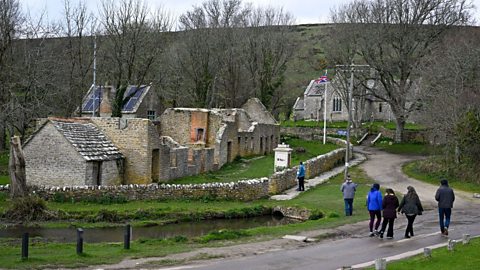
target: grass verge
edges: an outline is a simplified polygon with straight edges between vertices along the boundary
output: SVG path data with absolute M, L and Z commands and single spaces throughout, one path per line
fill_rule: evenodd
M 418 255 L 408 259 L 394 262 L 388 263 L 388 270 L 400 270 L 421 269 L 426 270 L 459 269 L 477 269 L 480 264 L 480 258 L 478 255 L 478 251 L 480 248 L 480 239 L 478 238 L 470 241 L 470 243 L 466 245 L 457 245 L 454 251 L 448 251 L 446 247 L 439 248 L 432 251 L 432 256 L 428 258 L 422 255 Z
M 376 144 L 374 146 L 380 149 L 393 154 L 414 155 L 426 155 L 430 153 L 431 151 L 430 147 L 426 144 L 416 143 L 394 143 L 390 140 L 382 140 Z

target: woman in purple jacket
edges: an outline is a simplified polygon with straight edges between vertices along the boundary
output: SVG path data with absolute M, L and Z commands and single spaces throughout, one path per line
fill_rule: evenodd
M 399 202 L 397 197 L 394 192 L 392 188 L 387 188 L 386 193 L 383 199 L 382 205 L 383 209 L 383 221 L 381 230 L 379 234 L 380 234 L 380 238 L 383 238 L 383 235 L 388 224 L 387 236 L 388 240 L 393 238 L 393 230 L 394 222 L 397 217 L 396 212 L 397 207 L 399 206 Z
M 378 229 L 380 225 L 381 221 L 382 199 L 382 195 L 380 191 L 379 192 L 380 186 L 378 183 L 374 183 L 370 191 L 367 196 L 367 200 L 366 204 L 370 215 L 370 221 L 369 225 L 370 233 L 370 237 L 372 237 L 378 234 Z M 375 218 L 376 218 L 376 222 L 375 222 Z M 375 226 L 374 228 L 374 222 Z

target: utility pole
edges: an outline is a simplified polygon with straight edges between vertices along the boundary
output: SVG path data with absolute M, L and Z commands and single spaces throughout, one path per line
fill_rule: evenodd
M 352 122 L 352 108 L 353 90 L 354 76 L 354 72 L 356 72 L 356 68 L 359 71 L 363 71 L 362 67 L 363 68 L 369 67 L 369 65 L 357 65 L 353 63 L 349 65 L 336 65 L 336 68 L 343 71 L 350 71 L 350 78 L 347 101 L 348 107 L 348 119 L 346 137 L 346 147 L 345 164 L 344 179 L 346 179 L 348 174 L 349 162 L 351 152 L 353 156 L 353 145 L 350 144 L 350 134 Z
M 97 51 L 96 44 L 97 46 L 96 41 L 97 36 L 95 34 L 94 38 L 93 51 L 93 79 L 92 88 L 93 100 L 92 117 L 95 117 L 95 108 L 96 90 L 96 49 Z

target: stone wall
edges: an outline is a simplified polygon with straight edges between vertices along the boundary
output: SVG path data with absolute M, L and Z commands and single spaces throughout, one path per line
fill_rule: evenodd
M 345 159 L 346 148 L 338 149 L 333 151 L 326 154 L 315 157 L 304 162 L 306 172 L 305 179 L 313 178 L 339 165 L 344 163 Z M 270 194 L 277 194 L 282 192 L 285 190 L 295 186 L 297 184 L 296 177 L 298 166 L 279 172 L 273 174 L 270 179 L 270 183 L 269 190 Z M 329 138 L 331 142 L 335 142 L 342 145 L 342 140 Z M 343 146 L 347 143 L 343 140 Z
M 429 139 L 426 131 L 410 130 L 404 130 L 404 141 L 415 142 L 428 143 Z M 393 140 L 395 139 L 395 130 L 386 129 L 382 127 L 379 131 L 381 134 L 382 132 L 382 136 L 389 138 Z
M 81 201 L 90 198 L 98 198 L 107 197 L 124 198 L 128 200 L 154 200 L 177 199 L 202 199 L 206 198 L 213 199 L 222 199 L 246 201 L 250 201 L 268 197 L 268 178 L 258 179 L 227 183 L 215 183 L 203 184 L 181 185 L 160 184 L 138 185 L 137 184 L 114 186 L 99 186 L 55 187 L 42 187 L 38 186 L 30 187 L 32 192 L 46 200 L 52 200 L 61 194 L 62 199 L 66 201 Z M 0 191 L 4 191 L 9 190 L 9 185 L 0 186 Z
M 86 185 L 87 163 L 84 158 L 80 155 L 66 139 L 63 135 L 59 133 L 52 123 L 47 123 L 46 126 L 39 130 L 24 146 L 24 152 L 26 164 L 26 176 L 28 185 L 50 185 L 54 186 L 77 185 Z
M 109 138 L 120 150 L 126 156 L 124 179 L 124 184 L 146 184 L 151 183 L 152 175 L 152 153 L 153 149 L 158 149 L 160 142 L 155 126 L 147 119 L 134 118 L 130 119 L 112 118 L 91 118 L 91 120 L 100 130 L 106 134 Z
M 116 186 L 83 186 L 83 184 L 75 187 L 59 187 L 31 186 L 32 190 L 38 195 L 45 199 L 50 200 L 61 193 L 65 199 L 79 201 L 86 197 L 99 196 L 121 197 L 131 200 L 183 199 L 196 199 L 207 198 L 229 199 L 245 201 L 250 201 L 266 197 L 272 194 L 277 194 L 296 185 L 296 177 L 297 167 L 296 167 L 275 173 L 269 178 L 258 179 L 227 183 L 189 184 L 184 185 L 166 184 L 135 184 Z M 305 161 L 306 173 L 306 179 L 312 178 L 331 169 L 344 161 L 345 153 L 345 149 L 342 148 L 323 155 L 318 156 L 309 160 Z M 196 164 L 178 167 L 171 166 L 168 177 L 176 176 L 180 173 L 197 173 Z M 202 152 L 206 155 L 202 158 L 213 159 L 213 148 L 212 151 L 200 152 L 193 154 L 196 160 L 201 160 Z M 188 148 L 178 148 L 177 158 L 183 160 L 188 154 Z M 334 138 L 329 138 L 329 141 L 341 145 L 345 145 L 345 141 Z M 166 155 L 159 154 L 164 158 L 160 158 L 160 162 L 171 162 L 171 159 L 165 159 Z M 165 143 L 165 147 L 159 151 L 169 151 L 173 145 L 167 146 Z M 9 186 L 0 186 L 0 190 L 8 190 Z
M 323 136 L 323 126 L 323 122 L 319 123 L 322 127 L 281 127 L 280 129 L 280 133 L 284 135 L 288 135 L 297 137 L 302 139 L 309 140 L 315 140 L 319 135 Z M 338 130 L 344 130 L 346 129 L 331 128 L 327 128 L 327 136 L 330 135 L 337 135 Z

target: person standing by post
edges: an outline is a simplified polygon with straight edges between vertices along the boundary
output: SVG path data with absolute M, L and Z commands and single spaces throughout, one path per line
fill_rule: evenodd
M 353 212 L 353 202 L 357 186 L 352 180 L 350 176 L 351 175 L 347 175 L 346 181 L 343 183 L 340 189 L 343 194 L 344 201 L 345 205 L 345 215 L 348 216 L 352 216 Z
M 384 232 L 388 225 L 387 235 L 387 239 L 393 239 L 393 232 L 394 222 L 397 217 L 396 212 L 398 206 L 399 208 L 399 202 L 397 197 L 394 192 L 392 188 L 387 188 L 386 193 L 383 199 L 382 205 L 383 211 L 383 221 L 381 229 L 379 233 L 380 238 L 383 238 Z
M 405 238 L 409 238 L 414 236 L 413 228 L 413 224 L 415 219 L 417 215 L 422 215 L 423 208 L 418 195 L 415 190 L 413 186 L 407 186 L 407 194 L 404 195 L 398 208 L 398 212 L 405 213 L 408 222 L 405 233 Z
M 302 162 L 301 161 L 297 171 L 298 186 L 297 191 L 304 191 L 304 184 L 305 172 L 305 168 Z
M 370 218 L 369 227 L 370 231 L 370 235 L 368 236 L 372 237 L 378 234 L 378 229 L 380 225 L 381 221 L 382 199 L 382 195 L 379 189 L 380 189 L 380 185 L 378 183 L 374 183 L 370 191 L 367 196 L 367 203 L 366 201 L 367 208 L 369 212 Z M 375 218 L 377 219 L 376 222 L 375 222 Z M 374 223 L 375 223 L 375 227 L 374 228 Z
M 451 209 L 453 208 L 453 204 L 455 197 L 453 190 L 449 187 L 447 179 L 441 179 L 441 186 L 437 189 L 436 193 L 435 198 L 438 203 L 439 219 L 440 230 L 442 235 L 448 236 L 448 230 L 450 222 L 451 214 Z

